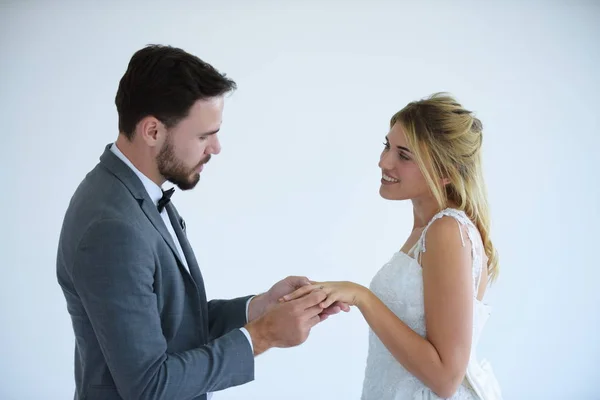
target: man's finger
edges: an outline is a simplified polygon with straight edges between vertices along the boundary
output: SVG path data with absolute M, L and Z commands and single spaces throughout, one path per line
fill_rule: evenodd
M 283 296 L 280 300 L 281 301 L 290 301 L 302 297 L 308 293 L 309 293 L 317 288 L 316 286 L 312 285 L 307 285 L 299 288 L 293 292 L 287 295 Z
M 311 284 L 309 279 L 307 277 L 303 276 L 290 276 L 287 278 L 290 285 L 295 289 Z
M 322 310 L 321 315 L 320 313 L 321 319 L 322 321 L 332 315 L 334 315 L 340 312 L 341 311 L 348 312 L 350 311 L 350 307 L 345 303 L 339 301 L 335 301 L 332 305 Z
M 323 320 L 321 318 L 318 314 L 310 318 L 307 322 L 308 326 L 311 328 L 315 326 L 315 325 Z
M 327 294 L 323 290 L 319 289 L 316 289 L 311 292 L 305 296 L 295 300 L 300 303 L 302 308 L 306 310 L 314 306 L 318 306 L 323 301 L 327 298 Z
M 312 318 L 313 316 L 321 314 L 324 311 L 318 303 L 317 305 L 315 305 L 306 309 L 304 313 L 304 315 L 308 318 Z
M 322 314 L 332 315 L 337 314 L 340 310 L 339 306 L 336 306 L 335 304 L 327 308 L 323 309 Z

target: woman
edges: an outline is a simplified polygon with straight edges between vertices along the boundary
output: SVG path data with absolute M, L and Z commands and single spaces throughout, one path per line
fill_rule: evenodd
M 287 301 L 300 297 L 317 288 L 324 290 L 329 297 L 320 305 L 325 308 L 337 301 L 358 307 L 370 327 L 369 349 L 362 396 L 362 400 L 413 399 L 501 399 L 500 389 L 489 364 L 478 362 L 475 351 L 480 332 L 489 314 L 489 308 L 482 301 L 487 286 L 498 274 L 497 255 L 490 238 L 490 221 L 481 162 L 482 123 L 447 94 L 436 94 L 429 98 L 411 103 L 393 116 L 379 164 L 382 171 L 380 195 L 388 200 L 412 200 L 414 223 L 412 232 L 404 244 L 379 271 L 372 280 L 369 289 L 353 282 L 313 282 L 280 300 Z

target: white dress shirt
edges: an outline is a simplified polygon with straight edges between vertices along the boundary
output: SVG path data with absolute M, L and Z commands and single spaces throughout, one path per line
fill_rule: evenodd
M 155 205 L 157 205 L 163 194 L 162 188 L 138 170 L 124 154 L 120 150 L 114 142 L 110 148 L 113 153 L 127 165 L 129 166 L 138 177 L 147 191 L 149 196 Z M 168 230 L 172 237 L 184 266 L 189 274 L 189 267 L 179 241 L 174 230 L 165 207 L 160 214 Z M 249 333 L 243 326 L 239 329 L 244 333 L 248 340 L 253 351 L 252 341 Z M 249 304 L 252 299 L 251 297 L 246 304 L 246 321 L 248 321 L 248 310 Z M 208 393 L 207 396 L 209 400 L 212 398 L 213 393 Z

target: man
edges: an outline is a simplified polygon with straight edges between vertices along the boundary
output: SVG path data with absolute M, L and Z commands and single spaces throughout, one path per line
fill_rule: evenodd
M 210 393 L 254 380 L 254 357 L 272 347 L 290 347 L 303 343 L 314 325 L 329 315 L 348 309 L 347 305 L 337 304 L 325 310 L 320 305 L 327 295 L 318 290 L 296 301 L 279 303 L 277 299 L 310 282 L 304 277 L 289 277 L 277 283 L 266 293 L 229 300 L 207 300 L 202 275 L 185 232 L 185 224 L 170 199 L 174 189 L 163 191 L 161 187 L 167 179 L 184 191 L 195 188 L 205 164 L 221 150 L 217 134 L 220 128 L 225 95 L 237 88 L 235 83 L 198 58 L 180 49 L 164 46 L 147 46 L 134 54 L 120 83 L 116 97 L 120 133 L 116 142 L 107 146 L 98 163 L 87 175 L 74 193 L 64 219 L 57 253 L 57 278 L 65 296 L 75 335 L 75 399 L 207 399 Z

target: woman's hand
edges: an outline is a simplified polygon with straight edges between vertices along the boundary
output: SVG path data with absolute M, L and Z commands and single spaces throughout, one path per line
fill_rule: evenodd
M 319 305 L 324 309 L 329 307 L 336 302 L 344 303 L 350 306 L 358 306 L 364 295 L 367 290 L 366 288 L 353 282 L 343 281 L 318 282 L 310 281 L 311 284 L 302 287 L 287 295 L 280 298 L 279 301 L 289 301 L 303 296 L 317 289 L 324 290 L 328 297 Z

